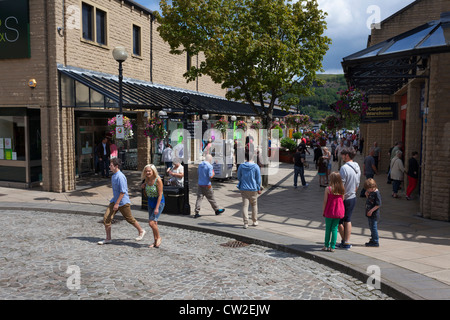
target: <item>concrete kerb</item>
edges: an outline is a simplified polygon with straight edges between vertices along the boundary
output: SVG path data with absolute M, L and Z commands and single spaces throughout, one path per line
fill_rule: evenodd
M 333 253 L 322 252 L 319 245 L 304 240 L 256 229 L 242 229 L 232 226 L 208 222 L 200 218 L 195 219 L 191 216 L 168 214 L 158 221 L 160 225 L 182 228 L 232 238 L 250 244 L 260 245 L 269 248 L 297 255 L 324 265 L 355 278 L 364 283 L 368 280 L 366 266 L 371 265 L 382 266 L 383 270 L 393 270 L 397 272 L 405 269 L 374 258 L 367 257 L 350 251 L 337 250 Z M 103 217 L 105 206 L 74 205 L 67 209 L 67 204 L 21 204 L 4 202 L 5 208 L 13 210 L 52 212 L 71 214 L 79 214 Z M 424 298 L 399 285 L 390 279 L 389 272 L 381 273 L 380 291 L 396 299 L 407 300 L 424 300 Z M 132 206 L 134 216 L 140 223 L 148 223 L 146 216 L 147 212 L 142 210 L 137 206 Z M 124 220 L 123 216 L 117 215 L 115 220 Z M 424 276 L 417 274 L 425 281 L 430 280 Z M 349 261 L 356 261 L 350 264 Z

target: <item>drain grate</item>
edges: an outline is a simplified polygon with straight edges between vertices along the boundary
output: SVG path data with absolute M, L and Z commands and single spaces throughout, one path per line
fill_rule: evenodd
M 222 246 L 232 248 L 236 248 L 245 247 L 249 245 L 249 244 L 236 240 L 233 240 L 226 243 L 220 245 Z

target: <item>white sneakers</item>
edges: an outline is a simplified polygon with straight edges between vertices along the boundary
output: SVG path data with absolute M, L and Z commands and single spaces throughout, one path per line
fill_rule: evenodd
M 258 226 L 258 221 L 254 221 L 256 222 L 253 222 L 252 226 Z M 248 227 L 248 223 L 244 223 L 244 229 L 247 229 Z
M 143 228 L 143 232 L 136 238 L 134 239 L 137 241 L 138 241 L 142 240 L 144 236 L 146 233 L 146 232 Z
M 98 245 L 103 245 L 108 244 L 112 242 L 113 241 L 109 239 L 105 239 L 105 240 L 100 241 L 99 240 Z M 143 232 L 136 238 L 134 239 L 137 241 L 141 241 L 145 235 L 146 233 L 146 232 L 144 229 Z

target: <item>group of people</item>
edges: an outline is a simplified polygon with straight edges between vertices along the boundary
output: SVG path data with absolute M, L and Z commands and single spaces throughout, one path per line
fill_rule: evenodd
M 326 226 L 324 246 L 321 250 L 333 252 L 336 246 L 345 249 L 351 249 L 350 239 L 352 226 L 351 219 L 356 203 L 356 192 L 360 183 L 361 171 L 359 165 L 353 161 L 357 151 L 352 147 L 346 147 L 341 150 L 339 155 L 342 159 L 343 164 L 338 171 L 331 173 L 329 179 L 329 186 L 325 188 L 323 204 L 323 215 L 325 219 Z M 373 178 L 370 178 L 365 181 L 364 185 L 366 201 L 365 211 L 371 233 L 371 238 L 365 245 L 369 247 L 379 247 L 379 242 L 377 223 L 379 218 L 381 203 L 381 196 L 377 188 L 377 184 Z M 337 245 L 337 237 L 338 231 L 341 237 L 341 242 Z
M 402 142 L 400 141 L 395 144 L 389 151 L 390 163 L 388 173 L 388 183 L 392 183 L 392 198 L 400 198 L 398 192 L 404 179 L 404 175 L 406 172 L 407 178 L 406 200 L 411 200 L 411 195 L 417 186 L 419 174 L 419 155 L 417 151 L 413 151 L 408 161 L 408 170 L 406 170 L 404 166 L 403 159 Z
M 359 187 L 362 172 L 358 164 L 353 160 L 357 151 L 352 147 L 346 147 L 341 143 L 342 148 L 334 149 L 335 155 L 341 159 L 341 164 L 336 172 L 331 172 L 331 152 L 325 147 L 316 146 L 316 150 L 320 150 L 321 154 L 318 158 L 317 166 L 320 174 L 323 172 L 321 159 L 328 159 L 325 174 L 326 180 L 322 181 L 322 175 L 319 175 L 320 187 L 325 187 L 323 203 L 323 214 L 326 226 L 325 231 L 324 251 L 334 251 L 337 246 L 346 250 L 352 247 L 350 240 L 352 225 L 351 221 L 356 202 L 356 193 Z M 249 204 L 252 208 L 251 218 L 253 227 L 258 225 L 258 198 L 261 193 L 261 174 L 259 166 L 254 160 L 252 149 L 250 143 L 245 149 L 245 162 L 238 167 L 237 174 L 238 182 L 237 187 L 240 191 L 242 199 L 242 214 L 244 229 L 248 228 L 249 222 Z M 111 222 L 116 212 L 120 211 L 128 223 L 132 224 L 138 231 L 137 241 L 142 240 L 146 232 L 131 214 L 126 176 L 120 171 L 120 159 L 114 158 L 110 160 L 109 169 L 113 174 L 111 180 L 112 184 L 113 196 L 104 215 L 104 222 L 107 238 L 98 244 L 106 244 L 111 242 Z M 360 196 L 366 198 L 365 212 L 371 233 L 371 239 L 364 245 L 372 247 L 379 247 L 379 241 L 377 223 L 379 219 L 381 203 L 381 196 L 373 176 L 378 173 L 378 166 L 379 162 L 375 160 L 375 154 L 381 152 L 375 143 L 368 156 L 364 159 L 363 172 L 366 179 Z M 145 190 L 148 200 L 149 224 L 153 232 L 154 240 L 150 247 L 158 248 L 161 244 L 161 238 L 158 228 L 158 220 L 165 206 L 162 179 L 153 163 L 145 166 L 142 172 L 142 183 L 141 188 Z M 201 204 L 204 197 L 208 200 L 216 215 L 222 214 L 226 210 L 219 207 L 215 199 L 211 181 L 214 176 L 214 172 L 212 164 L 213 158 L 211 154 L 206 154 L 205 159 L 198 165 L 198 186 L 194 217 L 200 217 Z M 401 142 L 389 151 L 392 155 L 389 177 L 393 182 L 394 187 L 393 197 L 397 197 L 398 181 L 402 180 L 397 174 L 405 172 L 402 162 Z M 306 156 L 309 152 L 303 140 L 298 147 L 293 159 L 294 165 L 294 187 L 297 187 L 298 175 L 300 175 L 303 187 L 308 187 L 304 177 L 304 169 L 307 164 Z M 414 152 L 409 164 L 407 199 L 416 186 L 419 167 L 417 161 L 418 153 Z M 177 179 L 183 179 L 184 174 L 179 160 L 173 159 L 172 163 L 166 163 L 169 175 Z M 337 233 L 341 235 L 341 242 L 337 244 Z
M 106 233 L 106 238 L 97 244 L 102 245 L 107 244 L 112 242 L 111 231 L 111 226 L 113 218 L 118 211 L 122 214 L 127 222 L 135 227 L 138 232 L 138 235 L 135 240 L 139 241 L 143 239 L 146 232 L 132 215 L 130 207 L 130 199 L 128 193 L 128 186 L 126 177 L 120 170 L 121 161 L 117 158 L 110 159 L 109 169 L 112 173 L 111 181 L 113 193 L 113 197 L 104 215 L 103 221 Z M 252 220 L 253 226 L 258 226 L 258 210 L 257 199 L 262 190 L 260 168 L 253 160 L 251 153 L 246 147 L 245 154 L 245 163 L 241 164 L 238 170 L 238 178 L 239 182 L 237 186 L 241 193 L 243 204 L 243 216 L 244 228 L 248 228 L 248 206 L 251 205 L 252 209 Z M 149 164 L 144 167 L 141 175 L 142 183 L 141 187 L 146 193 L 148 201 L 149 225 L 153 232 L 154 242 L 149 246 L 157 249 L 161 245 L 162 239 L 158 227 L 158 220 L 164 209 L 165 201 L 163 189 L 164 187 L 163 182 L 154 164 Z M 226 210 L 219 207 L 215 199 L 211 181 L 214 176 L 214 172 L 212 164 L 213 158 L 211 154 L 207 154 L 204 160 L 198 165 L 198 180 L 197 197 L 194 218 L 200 217 L 201 204 L 204 197 L 206 197 L 213 209 L 216 215 L 222 214 Z M 168 174 L 172 177 L 176 179 L 178 185 L 178 181 L 184 178 L 183 166 L 180 165 L 180 161 L 175 158 L 167 169 Z

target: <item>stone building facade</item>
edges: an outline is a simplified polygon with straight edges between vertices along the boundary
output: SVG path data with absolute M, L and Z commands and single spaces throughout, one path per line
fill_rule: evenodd
M 431 21 L 438 20 L 443 21 L 435 26 L 441 26 L 443 31 L 441 37 L 445 37 L 447 43 L 439 47 L 430 48 L 427 52 L 415 50 L 421 49 L 419 45 L 410 50 L 410 61 L 419 61 L 417 66 L 405 73 L 404 85 L 389 94 L 371 94 L 369 103 L 386 103 L 393 102 L 397 103 L 397 119 L 382 122 L 368 123 L 361 124 L 360 130 L 367 146 L 366 155 L 375 141 L 382 150 L 380 172 L 385 173 L 389 166 L 388 150 L 398 141 L 403 142 L 403 152 L 406 169 L 413 150 L 419 152 L 421 169 L 418 186 L 415 193 L 420 199 L 420 213 L 423 217 L 438 220 L 450 221 L 450 172 L 448 166 L 450 154 L 449 138 L 450 132 L 450 50 L 448 45 L 450 41 L 450 34 L 445 34 L 450 25 L 449 15 L 450 9 L 450 1 L 442 0 L 417 0 L 390 17 L 382 21 L 379 29 L 373 29 L 369 37 L 368 48 L 384 42 L 406 32 L 414 33 L 414 29 Z M 390 68 L 391 73 L 385 76 L 382 81 L 388 81 L 390 75 L 394 74 L 396 68 L 394 64 Z M 381 66 L 374 64 L 382 61 L 379 53 L 380 59 L 372 61 L 372 72 Z M 346 74 L 350 82 L 355 81 L 356 77 Z M 432 26 L 428 30 L 442 31 Z M 380 183 L 385 183 L 382 177 Z M 378 85 L 373 82 L 373 86 Z M 366 89 L 371 89 L 369 85 Z M 405 173 L 405 183 L 407 178 Z
M 3 75 L 0 79 L 0 164 L 0 184 L 28 187 L 35 182 L 41 182 L 44 190 L 62 192 L 74 189 L 80 148 L 77 134 L 84 129 L 83 124 L 90 123 L 94 138 L 103 135 L 106 128 L 99 128 L 98 123 L 104 123 L 118 111 L 110 108 L 90 106 L 85 108 L 61 107 L 61 68 L 75 68 L 117 76 L 118 66 L 112 55 L 113 48 L 120 45 L 127 48 L 128 58 L 123 64 L 123 78 L 137 79 L 149 83 L 164 85 L 220 97 L 225 97 L 225 90 L 206 76 L 186 84 L 183 74 L 190 63 L 197 64 L 202 57 L 173 56 L 169 52 L 169 47 L 160 37 L 157 31 L 158 23 L 154 18 L 151 11 L 133 1 L 118 0 L 8 0 L 1 3 L 0 18 L 0 32 L 7 41 L 0 42 L 0 52 L 6 52 L 0 59 L 0 67 Z M 149 161 L 150 140 L 143 137 L 146 109 L 124 110 L 138 122 L 138 143 L 139 162 L 141 167 Z M 19 38 L 24 41 L 25 48 L 7 47 Z M 85 149 L 92 155 L 94 145 L 88 142 Z M 89 91 L 89 100 L 94 98 L 94 91 Z M 25 26 L 25 31 L 19 30 L 19 25 Z M 80 86 L 79 94 L 86 88 Z

